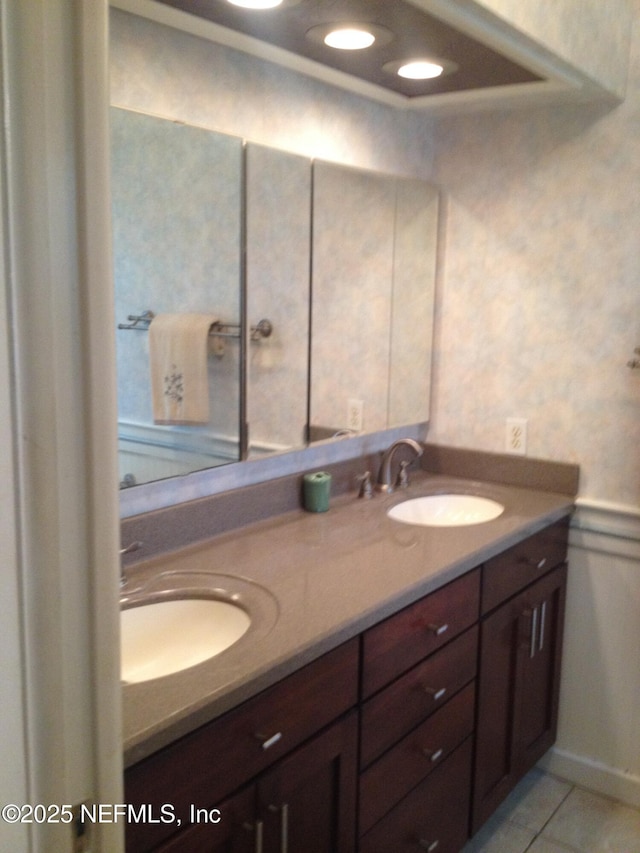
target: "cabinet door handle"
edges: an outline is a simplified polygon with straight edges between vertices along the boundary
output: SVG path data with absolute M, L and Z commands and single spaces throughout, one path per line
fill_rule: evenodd
M 250 823 L 244 823 L 243 828 L 249 832 L 254 832 L 254 853 L 263 853 L 263 822 L 259 819 L 254 825 Z
M 440 625 L 433 623 L 428 623 L 427 628 L 437 636 L 440 636 L 447 632 L 450 626 L 446 623 Z
M 265 735 L 261 733 L 256 732 L 254 736 L 261 744 L 262 750 L 267 750 L 278 742 L 282 737 L 282 732 L 277 732 L 272 735 Z
M 287 803 L 283 803 L 280 807 L 273 805 L 268 806 L 269 811 L 274 812 L 280 812 L 280 853 L 288 853 L 289 846 L 288 837 L 289 813 L 289 807 Z
M 443 698 L 446 693 L 447 689 L 446 687 L 436 688 L 428 687 L 424 687 L 424 692 L 431 696 L 435 702 Z
M 533 611 L 532 615 L 532 619 L 530 639 L 530 659 L 534 658 L 536 651 L 536 638 L 538 622 L 538 608 L 536 607 Z
M 435 840 L 430 842 L 425 839 L 419 839 L 418 842 L 420 848 L 425 850 L 429 853 L 433 853 L 437 849 L 439 845 L 439 840 Z
M 427 748 L 423 748 L 422 751 L 425 756 L 430 759 L 430 761 L 435 763 L 437 761 L 442 757 L 444 749 L 440 748 L 436 750 L 431 750 Z
M 545 601 L 541 604 L 540 611 L 540 621 L 539 634 L 538 651 L 542 652 L 544 647 L 545 636 L 546 614 L 546 610 L 547 602 Z

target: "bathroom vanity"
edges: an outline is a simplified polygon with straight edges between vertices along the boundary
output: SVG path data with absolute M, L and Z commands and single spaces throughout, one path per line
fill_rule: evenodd
M 364 502 L 350 493 L 334 499 L 328 513 L 312 514 L 297 510 L 219 535 L 206 542 L 144 563 L 136 571 L 136 584 L 170 567 L 171 572 L 220 571 L 226 566 L 270 590 L 279 603 L 278 619 L 256 648 L 241 641 L 213 660 L 174 675 L 124 687 L 126 769 L 124 798 L 136 808 L 146 805 L 157 820 L 128 823 L 128 851 L 283 851 L 313 853 L 396 853 L 420 849 L 455 853 L 484 822 L 520 778 L 553 743 L 557 720 L 568 526 L 572 495 L 549 490 L 463 480 L 420 472 L 406 491 Z M 386 512 L 407 498 L 455 489 L 458 493 L 478 493 L 504 504 L 505 512 L 491 522 L 458 528 L 422 527 L 393 521 Z

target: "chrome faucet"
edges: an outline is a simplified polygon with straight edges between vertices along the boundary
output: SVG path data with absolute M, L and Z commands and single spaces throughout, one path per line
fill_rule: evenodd
M 391 463 L 397 448 L 406 445 L 414 452 L 416 457 L 420 457 L 423 453 L 423 449 L 415 440 L 408 438 L 404 438 L 393 442 L 383 455 L 375 491 L 389 493 L 393 492 L 396 484 L 392 483 L 391 474 Z M 406 464 L 402 470 L 402 486 L 406 485 L 408 481 L 406 475 Z

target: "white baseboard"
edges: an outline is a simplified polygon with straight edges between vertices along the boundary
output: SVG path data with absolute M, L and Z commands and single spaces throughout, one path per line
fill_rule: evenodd
M 538 765 L 541 769 L 560 777 L 572 783 L 637 808 L 640 808 L 640 776 L 629 774 L 579 755 L 575 755 L 554 747 L 541 759 Z

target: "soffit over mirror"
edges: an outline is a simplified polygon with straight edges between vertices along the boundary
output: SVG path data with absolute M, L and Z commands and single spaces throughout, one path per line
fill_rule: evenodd
M 315 63 L 328 67 L 408 99 L 539 82 L 543 79 L 536 72 L 425 10 L 420 4 L 407 0 L 296 0 L 273 9 L 253 10 L 236 6 L 224 0 L 159 0 L 162 4 L 193 15 Z M 328 47 L 321 41 L 308 35 L 310 31 L 334 23 L 353 23 L 372 24 L 382 29 L 383 37 L 370 48 L 362 50 L 339 50 Z M 456 69 L 435 79 L 423 80 L 406 79 L 384 67 L 405 60 L 433 57 L 451 64 Z
M 143 330 L 119 329 L 117 340 L 121 484 L 129 486 L 305 446 L 311 441 L 423 422 L 428 419 L 432 316 L 436 255 L 438 191 L 426 182 L 320 162 L 208 130 L 113 107 L 112 112 L 114 229 L 116 316 L 121 321 L 145 311 L 174 314 L 201 312 L 244 327 L 268 316 L 274 328 L 269 337 L 219 342 L 216 338 L 207 359 L 207 382 L 211 408 L 208 422 L 195 427 L 154 423 L 151 404 L 149 337 Z M 350 414 L 355 400 L 361 419 L 354 423 Z

